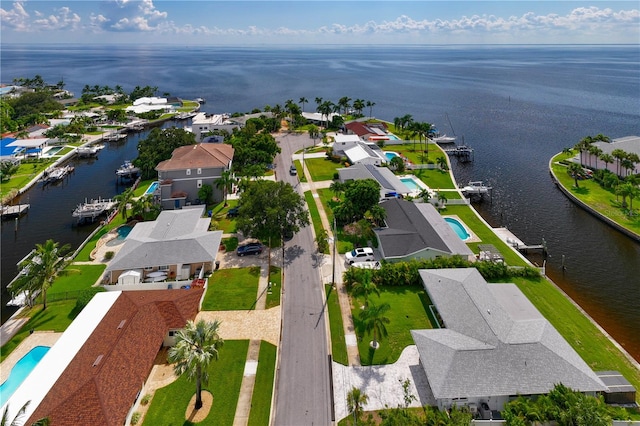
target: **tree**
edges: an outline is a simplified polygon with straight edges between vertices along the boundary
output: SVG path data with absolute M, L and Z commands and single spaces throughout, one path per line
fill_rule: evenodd
M 587 136 L 583 138 L 574 146 L 574 149 L 577 149 L 580 153 L 580 165 L 584 165 L 583 156 L 583 152 L 587 152 L 591 146 L 594 141 L 592 137 L 591 136 Z
M 2 161 L 0 164 L 0 181 L 4 182 L 10 180 L 13 175 L 16 174 L 19 168 L 20 164 L 12 161 Z
M 291 185 L 282 181 L 258 180 L 249 182 L 247 186 L 240 196 L 238 204 L 239 212 L 236 222 L 237 228 L 246 236 L 250 236 L 266 240 L 270 238 L 277 239 L 284 239 L 285 235 L 298 232 L 300 228 L 310 223 L 304 200 L 294 189 Z
M 584 171 L 582 165 L 575 163 L 571 163 L 568 167 L 568 172 L 570 176 L 574 179 L 576 189 L 577 188 L 579 188 L 578 179 L 583 178 L 584 176 Z
M 31 399 L 24 404 L 16 414 L 13 420 L 9 421 L 9 403 L 5 406 L 0 423 L 0 426 L 16 426 L 23 425 L 21 419 L 24 415 L 27 409 L 31 402 Z M 36 422 L 31 424 L 31 426 L 48 426 L 50 423 L 49 417 L 45 417 L 36 421 Z
M 354 425 L 358 422 L 362 413 L 363 406 L 368 402 L 368 396 L 358 388 L 354 387 L 347 393 L 347 406 L 349 413 L 352 413 L 354 420 Z
M 356 99 L 353 103 L 353 107 L 355 110 L 358 116 L 362 116 L 362 110 L 364 109 L 365 105 L 364 100 L 360 99 Z
M 418 195 L 419 199 L 420 197 L 424 203 L 428 203 L 431 197 L 430 191 L 427 189 L 422 189 Z
M 333 103 L 329 101 L 325 101 L 318 105 L 317 110 L 315 110 L 321 114 L 321 118 L 324 117 L 325 119 L 325 128 L 327 128 L 329 124 L 329 116 L 333 110 L 334 105 Z M 321 98 L 318 99 L 322 100 Z
M 611 153 L 612 157 L 616 159 L 617 163 L 616 173 L 619 177 L 621 174 L 620 165 L 622 160 L 627 157 L 626 156 L 626 152 L 624 150 L 620 149 L 614 149 Z
M 369 304 L 369 297 L 373 294 L 380 296 L 380 291 L 377 286 L 372 280 L 370 274 L 363 275 L 362 278 L 358 281 L 353 282 L 351 289 L 353 297 L 358 297 L 362 296 L 364 299 L 364 303 L 365 309 Z
M 440 156 L 436 158 L 436 164 L 444 171 L 448 170 L 448 164 L 446 158 L 442 156 Z
M 591 162 L 591 156 L 595 157 L 595 169 L 598 169 L 598 159 L 603 152 L 599 147 L 595 146 L 591 146 L 589 149 L 590 159 Z
M 308 99 L 305 97 L 300 97 L 299 101 L 297 102 L 300 103 L 302 106 L 302 112 L 304 112 L 304 106 L 307 102 L 308 104 Z
M 309 131 L 308 129 L 309 135 L 313 141 L 315 147 L 315 142 L 319 135 L 320 135 L 319 129 L 315 124 L 314 126 L 313 124 L 309 126 Z
M 340 98 L 337 104 L 338 107 L 342 109 L 343 113 L 346 115 L 351 105 L 350 104 L 351 98 L 345 96 Z
M 204 205 L 210 205 L 212 202 L 213 188 L 212 186 L 207 184 L 203 184 L 198 190 L 198 198 L 206 204 Z
M 345 189 L 345 199 L 334 210 L 334 215 L 340 224 L 344 224 L 360 220 L 364 217 L 366 212 L 379 203 L 380 195 L 380 186 L 378 182 L 372 179 L 364 179 L 350 182 Z
M 403 173 L 405 170 L 405 164 L 403 159 L 399 156 L 396 156 L 392 157 L 389 163 L 391 169 L 398 173 Z
M 377 104 L 374 102 L 370 101 L 366 101 L 366 107 L 368 107 L 370 112 L 369 117 L 372 118 L 372 108 Z
M 601 160 L 605 163 L 605 169 L 608 169 L 608 164 L 610 164 L 614 162 L 615 161 L 612 155 L 611 155 L 607 153 L 603 153 L 605 154 L 601 154 L 600 159 Z
M 126 220 L 127 216 L 127 210 L 134 197 L 134 193 L 133 188 L 128 188 L 120 194 L 119 194 L 114 197 L 114 200 L 117 201 L 117 210 L 121 212 L 122 218 Z
M 196 382 L 196 396 L 195 409 L 199 409 L 203 406 L 202 399 L 202 384 L 207 385 L 209 378 L 208 369 L 210 362 L 219 358 L 219 349 L 223 346 L 224 341 L 219 335 L 218 330 L 220 325 L 220 321 L 207 322 L 201 319 L 196 323 L 189 319 L 184 329 L 178 331 L 176 335 L 176 344 L 168 350 L 168 362 L 175 363 L 174 368 L 175 374 L 179 376 L 186 373 L 188 380 Z
M 20 272 L 18 278 L 11 287 L 12 296 L 25 292 L 27 298 L 32 304 L 34 296 L 40 293 L 43 301 L 43 311 L 47 308 L 46 298 L 47 290 L 52 286 L 60 271 L 66 262 L 63 256 L 71 249 L 69 245 L 60 246 L 59 244 L 50 239 L 43 244 L 36 244 L 33 254 L 19 266 Z
M 153 128 L 145 140 L 141 140 L 138 144 L 138 157 L 133 161 L 134 165 L 140 168 L 143 179 L 150 179 L 157 176 L 155 168 L 160 162 L 169 159 L 176 148 L 187 145 L 192 145 L 196 143 L 194 134 L 178 128 L 169 128 L 165 129 Z
M 373 340 L 370 346 L 376 350 L 379 346 L 379 339 L 382 337 L 387 337 L 388 333 L 386 326 L 391 321 L 384 315 L 390 310 L 390 305 L 386 303 L 380 305 L 376 305 L 371 302 L 361 311 L 359 316 L 364 330 L 367 334 L 373 334 Z
M 215 180 L 216 188 L 223 190 L 223 196 L 224 206 L 227 207 L 227 197 L 228 193 L 232 191 L 233 185 L 236 181 L 235 177 L 232 174 L 230 170 L 225 170 L 218 179 Z

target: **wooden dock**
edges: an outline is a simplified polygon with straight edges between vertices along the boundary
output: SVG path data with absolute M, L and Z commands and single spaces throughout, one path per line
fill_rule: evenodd
M 545 257 L 547 254 L 547 247 L 546 242 L 543 238 L 541 244 L 533 245 L 526 244 L 505 227 L 501 227 L 499 228 L 494 228 L 494 232 L 504 241 L 511 246 L 522 253 L 527 253 L 531 251 L 536 251 L 540 250 Z
M 30 204 L 17 204 L 19 205 L 1 206 L 0 214 L 3 220 L 8 219 L 20 217 L 28 211 L 30 207 Z
M 450 148 L 442 150 L 450 156 L 454 156 L 458 158 L 458 160 L 462 162 L 466 162 L 473 161 L 474 157 L 474 152 L 473 148 L 471 148 L 465 145 L 459 145 L 454 148 Z

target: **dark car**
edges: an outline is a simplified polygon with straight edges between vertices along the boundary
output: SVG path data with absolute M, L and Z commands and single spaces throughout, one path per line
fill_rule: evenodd
M 227 217 L 231 218 L 233 217 L 237 217 L 238 215 L 238 207 L 232 207 L 234 208 L 230 208 L 227 213 Z
M 238 256 L 252 255 L 250 254 L 258 255 L 262 253 L 263 247 L 260 242 L 251 242 L 253 243 L 248 243 L 237 247 L 236 252 Z

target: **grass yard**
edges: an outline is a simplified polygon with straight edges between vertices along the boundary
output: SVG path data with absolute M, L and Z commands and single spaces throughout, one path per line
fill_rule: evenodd
M 217 425 L 232 425 L 238 400 L 249 344 L 249 340 L 230 340 L 224 342 L 224 346 L 219 350 L 219 359 L 211 363 L 209 369 L 209 385 L 203 386 L 203 390 L 207 390 L 213 394 L 213 405 L 207 417 L 202 422 L 196 423 L 200 426 Z M 182 375 L 179 379 L 165 387 L 157 390 L 154 395 L 144 420 L 144 425 L 184 426 L 196 424 L 185 420 L 185 416 L 190 400 L 195 393 L 195 383 L 187 380 L 186 375 Z
M 300 182 L 307 182 L 306 176 L 302 173 L 302 164 L 300 160 L 294 160 L 293 164 L 296 168 L 298 179 L 299 177 Z
M 337 245 L 338 253 L 345 253 L 352 250 L 357 246 L 365 246 L 369 244 L 366 239 L 360 239 L 354 236 L 344 233 L 341 227 L 338 227 L 337 234 Z M 338 204 L 334 199 L 334 192 L 327 188 L 322 188 L 317 190 L 324 209 L 330 223 L 333 223 L 333 208 Z M 378 241 L 373 241 L 374 245 Z
M 344 365 L 348 365 L 348 356 L 345 338 L 342 315 L 339 303 L 337 291 L 333 289 L 333 285 L 325 285 L 325 288 L 327 296 L 327 306 L 329 317 L 332 351 L 332 359 L 337 362 Z
M 272 290 L 267 292 L 267 296 L 266 300 L 265 309 L 269 309 L 276 306 L 280 305 L 281 296 L 282 280 L 281 268 L 272 265 L 270 273 L 269 280 L 272 284 Z
M 255 267 L 222 269 L 215 271 L 209 280 L 209 284 L 203 304 L 202 310 L 207 311 L 232 310 L 250 310 L 255 308 L 260 274 L 260 267 L 254 266 Z
M 237 231 L 235 218 L 227 218 L 227 212 L 233 207 L 237 206 L 237 200 L 228 200 L 227 203 L 228 205 L 225 207 L 223 202 L 218 203 L 211 208 L 212 212 L 212 216 L 211 220 L 213 228 L 217 230 L 221 230 L 225 233 L 236 233 Z
M 363 300 L 352 300 L 352 313 L 355 327 L 358 338 L 358 347 L 362 365 L 373 365 L 388 364 L 396 362 L 404 348 L 414 343 L 410 333 L 411 329 L 428 329 L 433 328 L 427 313 L 430 302 L 424 290 L 420 288 L 404 286 L 390 288 L 382 288 L 380 297 L 372 295 L 370 300 L 377 305 L 388 303 L 391 307 L 386 315 L 390 321 L 386 326 L 388 333 L 388 337 L 383 337 L 379 339 L 380 346 L 376 351 L 369 347 L 372 339 L 372 334 L 363 334 L 362 325 L 359 316 Z
M 24 339 L 30 335 L 30 330 L 64 332 L 78 314 L 75 310 L 76 300 L 63 300 L 65 301 L 48 302 L 46 310 L 42 311 L 42 305 L 36 305 L 32 308 L 26 308 L 21 312 L 20 317 L 30 317 L 29 321 L 23 326 L 17 334 L 0 348 L 0 363 L 4 360 Z
M 323 227 L 318 208 L 314 199 L 311 191 L 306 191 L 304 194 L 305 200 L 307 204 L 311 219 L 314 231 L 316 238 L 323 229 Z
M 150 180 L 145 180 L 140 182 L 137 187 L 134 191 L 134 197 L 141 197 L 145 193 L 148 188 L 153 182 L 157 181 L 157 179 L 148 179 Z
M 553 158 L 552 171 L 556 178 L 564 188 L 581 201 L 587 204 L 593 209 L 624 227 L 640 235 L 640 214 L 636 214 L 630 217 L 621 207 L 621 197 L 616 197 L 615 192 L 611 189 L 602 188 L 594 179 L 579 180 L 579 187 L 576 189 L 574 180 L 567 172 L 567 167 L 557 162 L 570 157 L 574 154 L 559 154 Z M 634 205 L 634 211 L 638 210 L 637 208 L 640 204 L 640 200 L 636 199 Z
M 336 163 L 326 158 L 305 158 L 305 164 L 314 182 L 330 180 L 333 180 L 334 173 L 336 173 L 338 168 L 345 167 L 340 163 Z
M 631 383 L 636 389 L 640 389 L 640 373 L 609 340 L 606 336 L 601 333 L 551 282 L 543 279 L 537 281 L 521 279 L 512 280 L 525 295 L 542 314 L 558 331 L 594 371 L 609 370 L 615 370 L 621 372 Z
M 478 244 L 493 244 L 500 252 L 503 256 L 507 264 L 511 266 L 525 266 L 526 262 L 521 258 L 504 242 L 485 225 L 472 210 L 471 207 L 463 205 L 448 205 L 441 213 L 445 215 L 457 215 L 482 241 L 474 243 L 467 243 L 468 247 L 475 253 L 479 253 Z
M 86 265 L 81 265 L 71 264 L 66 267 L 59 275 L 51 287 L 47 292 L 47 295 L 60 294 L 68 292 L 77 292 L 89 288 L 94 285 L 101 276 L 106 268 L 106 264 Z
M 261 341 L 260 346 L 259 358 L 251 404 L 251 410 L 248 422 L 249 426 L 269 425 L 272 395 L 276 364 L 277 347 L 269 342 Z
M 419 169 L 411 171 L 415 176 L 419 178 L 430 188 L 434 190 L 443 189 L 455 189 L 455 186 L 451 177 L 449 171 L 445 171 L 438 169 Z M 448 191 L 445 195 L 449 195 Z
M 51 165 L 54 160 L 52 159 L 41 159 L 36 161 L 32 160 L 28 160 L 21 162 L 17 172 L 7 181 L 3 181 L 0 187 L 0 196 L 4 198 L 8 194 L 13 190 L 18 190 L 24 187 L 41 172 Z

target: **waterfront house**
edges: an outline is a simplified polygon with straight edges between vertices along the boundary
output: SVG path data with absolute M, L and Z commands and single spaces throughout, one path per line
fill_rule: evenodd
M 388 139 L 388 128 L 385 122 L 366 123 L 358 121 L 353 121 L 345 124 L 346 134 L 351 135 L 356 135 L 363 140 L 373 140 Z
M 520 395 L 533 396 L 547 393 L 559 383 L 583 393 L 595 396 L 599 392 L 605 392 L 609 389 L 514 284 L 488 284 L 475 268 L 421 270 L 420 275 L 436 318 L 440 318 L 440 329 L 411 330 L 431 392 L 441 410 L 456 405 L 479 406 L 484 402 L 493 410 L 502 410 L 504 404 Z
M 197 141 L 201 142 L 207 135 L 210 132 L 218 130 L 223 130 L 230 134 L 232 133 L 233 129 L 242 127 L 236 119 L 231 119 L 227 114 L 211 114 L 203 112 L 199 112 L 192 120 L 192 125 L 191 127 Z
M 170 284 L 174 285 L 173 280 L 188 280 L 196 275 L 201 269 L 212 272 L 222 236 L 222 231 L 209 231 L 210 219 L 203 216 L 205 206 L 195 206 L 190 208 L 162 211 L 155 221 L 137 223 L 127 236 L 122 247 L 108 265 L 106 269 L 105 279 L 108 289 L 136 289 L 145 289 L 145 281 L 161 281 L 164 289 Z M 138 272 L 133 275 L 130 271 Z
M 340 182 L 344 183 L 350 181 L 368 179 L 373 179 L 379 183 L 381 190 L 380 198 L 382 199 L 388 196 L 407 195 L 412 192 L 393 172 L 386 167 L 380 167 L 370 164 L 366 164 L 358 163 L 346 168 L 337 169 Z
M 174 150 L 171 158 L 158 164 L 156 168 L 160 185 L 160 191 L 161 205 L 163 209 L 181 208 L 186 205 L 195 204 L 203 200 L 198 200 L 198 191 L 204 185 L 211 185 L 213 189 L 214 202 L 223 200 L 223 190 L 216 187 L 215 181 L 221 177 L 224 172 L 231 170 L 234 151 L 233 146 L 226 144 L 215 144 L 204 143 L 179 147 Z
M 10 418 L 14 418 L 15 414 L 26 402 L 30 401 L 22 420 L 27 420 L 25 424 L 32 424 L 39 418 L 48 417 L 52 425 L 90 425 L 122 426 L 129 419 L 135 407 L 136 400 L 144 395 L 143 387 L 152 370 L 156 356 L 161 348 L 175 344 L 173 335 L 197 315 L 204 290 L 192 288 L 188 290 L 171 290 L 98 293 L 81 312 L 8 401 Z
M 350 164 L 365 164 L 380 165 L 388 161 L 384 153 L 376 144 L 363 141 L 358 135 L 341 135 L 339 134 L 334 136 L 334 142 L 332 147 L 334 156 L 341 157 L 346 157 Z
M 430 259 L 449 256 L 460 256 L 469 260 L 474 260 L 475 256 L 473 253 L 438 212 L 431 203 L 417 203 L 395 198 L 390 198 L 380 204 L 386 212 L 385 227 L 374 229 L 382 257 L 387 261 L 393 262 L 408 261 L 412 259 Z
M 640 156 L 640 136 L 627 136 L 620 138 L 612 139 L 610 143 L 601 141 L 592 143 L 594 146 L 602 150 L 602 154 L 610 154 L 617 149 L 621 150 L 628 154 L 635 154 Z M 623 176 L 630 174 L 640 174 L 640 163 L 635 163 L 633 169 L 628 171 L 619 166 L 618 160 L 614 159 L 614 162 L 606 164 L 599 158 L 587 151 L 582 153 L 582 165 L 597 169 L 602 169 L 606 168 L 613 173 L 619 173 Z

